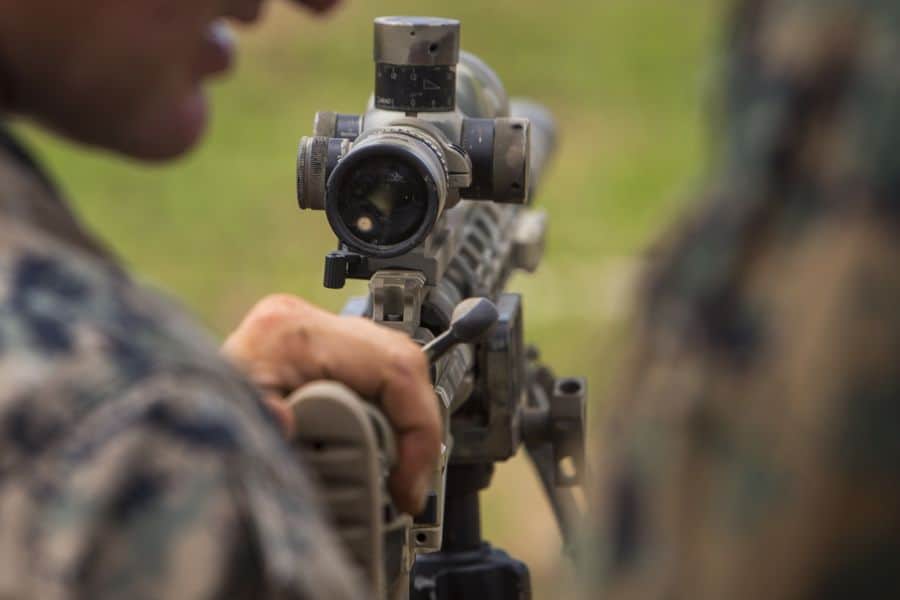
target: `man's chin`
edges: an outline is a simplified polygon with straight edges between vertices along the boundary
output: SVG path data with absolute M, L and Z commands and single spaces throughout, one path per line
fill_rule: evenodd
M 185 97 L 177 104 L 166 110 L 154 111 L 153 115 L 136 124 L 132 135 L 120 140 L 115 149 L 134 158 L 141 160 L 159 162 L 178 158 L 194 148 L 202 138 L 207 128 L 210 110 L 207 96 L 199 86 L 192 93 Z

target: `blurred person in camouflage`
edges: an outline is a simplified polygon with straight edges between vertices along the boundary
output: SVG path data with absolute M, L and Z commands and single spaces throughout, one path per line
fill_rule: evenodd
M 900 2 L 884 0 L 740 0 L 731 15 L 716 173 L 702 203 L 653 254 L 641 296 L 637 343 L 623 388 L 612 400 L 598 455 L 603 460 L 598 497 L 600 569 L 591 599 L 658 598 L 740 600 L 900 598 Z
M 437 407 L 423 353 L 408 338 L 365 321 L 337 318 L 288 295 L 262 300 L 225 344 L 223 352 L 179 309 L 133 283 L 116 259 L 78 223 L 49 179 L 5 129 L 0 138 L 0 598 L 364 598 L 316 507 L 309 483 L 281 436 L 293 426 L 280 397 L 313 379 L 334 378 L 381 402 L 399 433 L 400 463 L 392 474 L 391 489 L 399 505 L 412 512 L 420 505 L 440 446 Z M 203 82 L 230 67 L 234 45 L 224 26 L 227 20 L 253 22 L 262 0 L 0 0 L 0 115 L 23 115 L 73 140 L 141 159 L 159 160 L 180 156 L 200 139 L 208 114 Z M 302 0 L 308 8 L 323 12 L 336 0 Z

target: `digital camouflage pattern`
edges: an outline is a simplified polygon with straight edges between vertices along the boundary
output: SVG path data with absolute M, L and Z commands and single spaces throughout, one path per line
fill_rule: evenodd
M 26 156 L 5 137 L 0 142 L 0 598 L 214 598 L 344 599 L 358 597 L 354 578 L 325 527 L 310 486 L 253 388 L 220 359 L 215 343 L 176 308 L 134 284 L 99 245 L 85 233 Z
M 702 206 L 653 254 L 638 318 L 638 341 L 624 387 L 613 399 L 599 454 L 603 464 L 599 498 L 600 532 L 598 581 L 591 598 L 620 599 L 643 598 L 756 600 L 900 597 L 900 2 L 884 0 L 746 0 L 738 4 L 728 38 L 726 83 L 715 179 Z

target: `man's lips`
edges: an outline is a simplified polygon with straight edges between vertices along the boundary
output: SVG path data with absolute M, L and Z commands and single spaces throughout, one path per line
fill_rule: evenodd
M 229 70 L 234 64 L 236 53 L 236 38 L 225 17 L 211 23 L 205 32 L 201 55 L 197 71 L 200 78 L 223 73 Z M 262 7 L 262 0 L 249 0 L 233 3 L 228 10 L 227 17 L 247 24 L 252 23 L 259 19 Z M 294 0 L 315 12 L 322 13 L 326 12 L 335 6 L 339 0 Z
M 234 63 L 236 52 L 236 38 L 228 23 L 223 19 L 219 19 L 210 24 L 205 34 L 198 69 L 198 75 L 202 77 L 222 73 L 228 71 Z

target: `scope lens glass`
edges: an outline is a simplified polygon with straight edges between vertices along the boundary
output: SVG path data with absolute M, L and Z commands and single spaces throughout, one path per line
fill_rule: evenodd
M 389 156 L 369 158 L 363 161 L 344 178 L 337 197 L 337 211 L 341 220 L 350 232 L 362 242 L 379 246 L 392 246 L 407 241 L 417 233 L 428 217 L 429 181 L 413 166 L 404 160 Z

